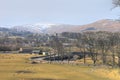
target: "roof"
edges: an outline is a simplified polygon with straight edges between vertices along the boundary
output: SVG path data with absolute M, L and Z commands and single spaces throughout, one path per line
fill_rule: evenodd
M 32 51 L 32 49 L 23 49 L 23 50 L 19 52 L 23 53 L 31 53 Z
M 33 52 L 38 53 L 42 50 L 34 50 L 31 52 L 35 53 Z

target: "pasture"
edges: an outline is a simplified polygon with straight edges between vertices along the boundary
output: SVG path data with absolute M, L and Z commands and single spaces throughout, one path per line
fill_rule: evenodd
M 30 62 L 29 58 L 37 55 L 23 54 L 0 54 L 0 80 L 120 80 L 119 73 L 118 69 L 112 69 L 98 68 L 86 66 L 71 65 L 65 64 L 50 64 L 46 63 L 42 64 L 31 64 L 31 60 Z

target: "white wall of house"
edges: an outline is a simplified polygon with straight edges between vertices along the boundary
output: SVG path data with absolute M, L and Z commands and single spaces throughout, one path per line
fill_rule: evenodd
M 46 55 L 46 52 L 41 53 L 44 55 Z

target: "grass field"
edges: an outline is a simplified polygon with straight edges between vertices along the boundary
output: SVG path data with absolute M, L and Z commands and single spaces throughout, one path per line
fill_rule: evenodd
M 104 69 L 95 69 L 91 67 L 83 66 L 85 67 L 81 66 L 75 66 L 64 64 L 65 65 L 55 64 L 31 64 L 31 61 L 30 63 L 29 59 L 31 56 L 35 56 L 36 55 L 24 54 L 0 54 L 0 80 L 120 80 L 120 78 L 118 73 L 117 71 L 119 70 L 113 70 L 109 71 Z

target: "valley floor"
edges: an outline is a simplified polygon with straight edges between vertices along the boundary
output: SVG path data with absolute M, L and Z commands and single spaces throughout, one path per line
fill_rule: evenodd
M 0 54 L 0 80 L 120 80 L 119 74 L 117 74 L 116 70 L 112 71 L 114 70 L 109 71 L 102 69 L 96 69 L 92 67 L 84 66 L 79 66 L 73 65 L 75 66 L 64 64 L 31 64 L 31 62 L 29 60 L 30 57 L 35 56 L 37 55 L 23 54 Z

